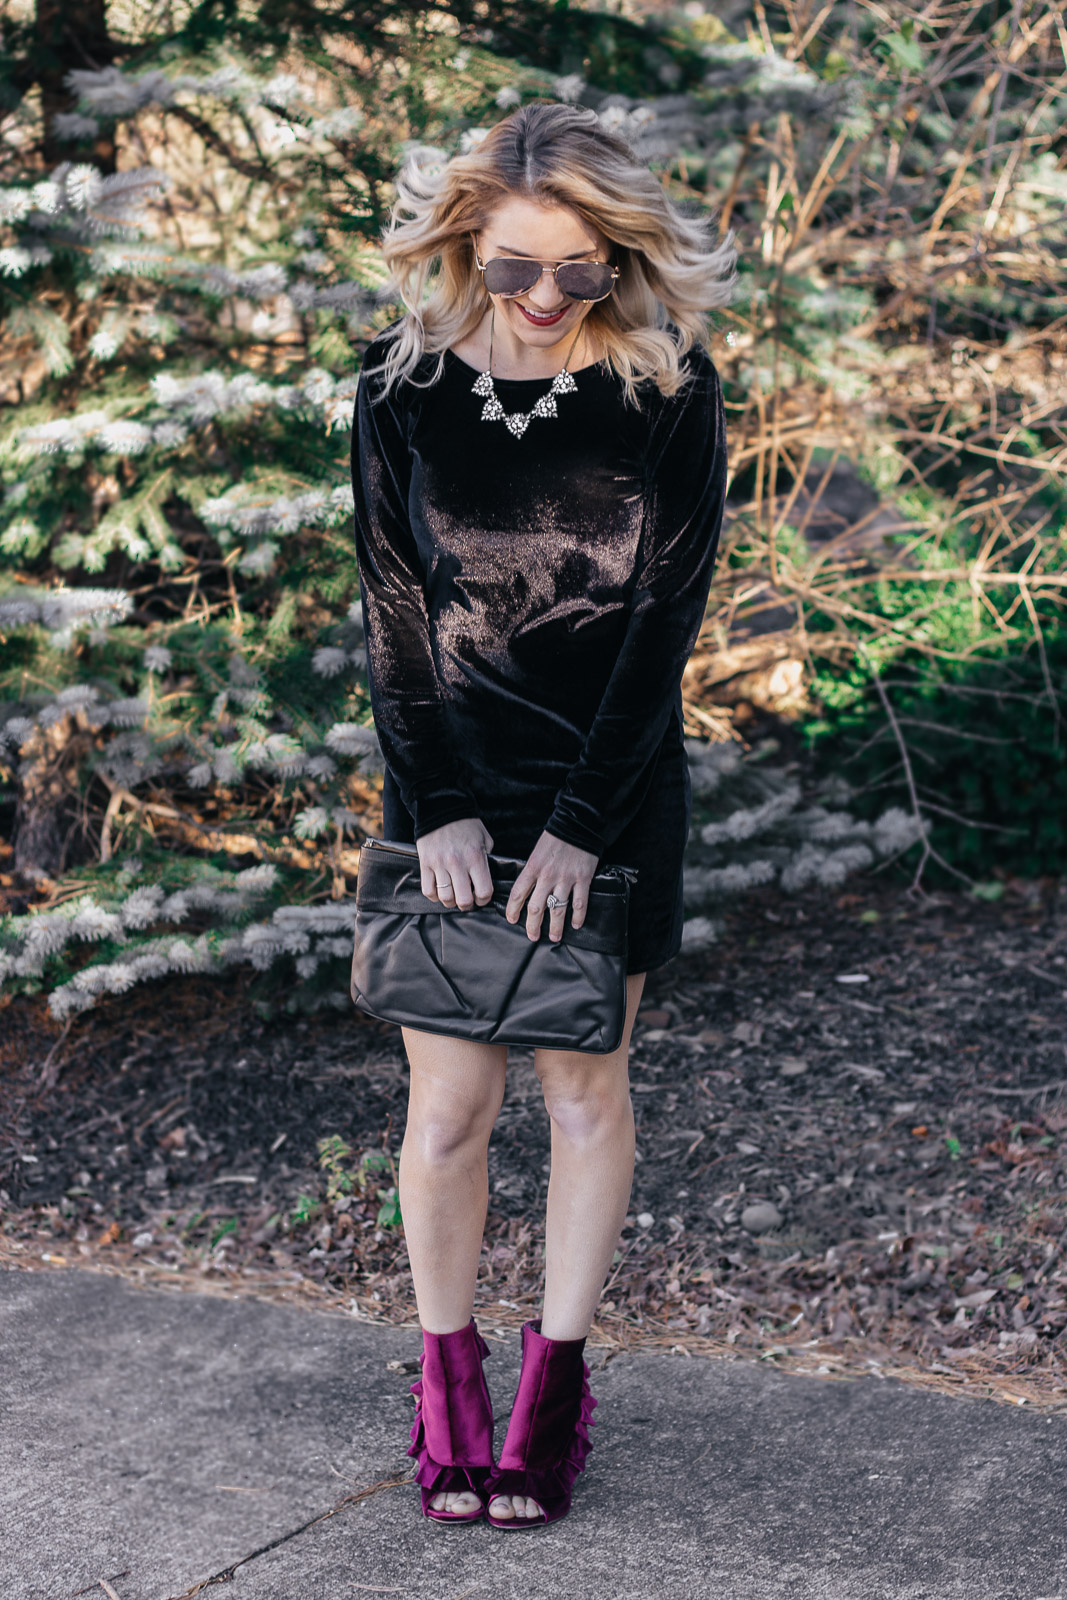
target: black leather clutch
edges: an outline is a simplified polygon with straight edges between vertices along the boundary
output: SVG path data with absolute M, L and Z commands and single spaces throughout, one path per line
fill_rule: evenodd
M 417 846 L 368 838 L 362 846 L 358 870 L 351 994 L 355 1005 L 372 1016 L 412 1028 L 485 1042 L 607 1053 L 621 1045 L 625 1019 L 629 894 L 637 869 L 618 865 L 603 866 L 592 878 L 584 922 L 573 927 L 569 903 L 561 941 L 550 941 L 546 913 L 538 941 L 528 938 L 525 916 L 510 924 L 504 912 L 523 860 L 487 854 L 494 892 L 490 902 L 466 911 L 445 907 L 423 895 Z

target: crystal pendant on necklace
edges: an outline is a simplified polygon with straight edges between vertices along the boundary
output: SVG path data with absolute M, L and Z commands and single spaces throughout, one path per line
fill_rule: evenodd
M 553 378 L 549 391 L 540 397 L 528 413 L 506 413 L 500 400 L 496 393 L 491 371 L 487 369 L 479 374 L 472 386 L 472 392 L 485 400 L 480 420 L 489 421 L 503 420 L 513 436 L 519 439 L 535 417 L 553 418 L 558 415 L 556 396 L 577 390 L 576 380 L 565 367 Z
M 493 332 L 495 313 L 495 305 L 490 322 L 489 363 L 487 368 L 478 374 L 472 386 L 472 392 L 484 400 L 481 416 L 482 421 L 503 421 L 511 434 L 517 438 L 522 437 L 533 418 L 555 418 L 558 414 L 556 401 L 559 395 L 576 391 L 578 385 L 566 366 L 572 357 L 581 333 L 580 323 L 570 344 L 563 367 L 552 380 L 549 390 L 539 398 L 528 412 L 507 414 L 496 392 L 492 372 Z

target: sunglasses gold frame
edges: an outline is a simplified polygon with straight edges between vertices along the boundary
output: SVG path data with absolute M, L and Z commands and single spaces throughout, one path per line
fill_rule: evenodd
M 600 265 L 605 266 L 611 264 L 606 262 L 557 261 L 540 263 L 541 277 L 546 267 L 550 269 L 557 287 L 570 300 L 583 304 L 595 304 L 606 298 L 613 292 L 615 281 L 620 276 L 620 268 L 616 265 L 612 266 L 611 281 L 604 295 L 591 299 L 569 295 L 559 282 L 557 274 L 560 266 Z M 495 257 L 483 264 L 480 260 L 477 244 L 473 237 L 476 267 L 484 274 L 487 266 L 496 260 L 526 260 L 519 257 Z M 541 279 L 537 278 L 528 286 L 511 294 L 498 294 L 499 298 L 517 298 L 530 292 Z M 532 266 L 535 263 L 531 260 L 528 264 Z

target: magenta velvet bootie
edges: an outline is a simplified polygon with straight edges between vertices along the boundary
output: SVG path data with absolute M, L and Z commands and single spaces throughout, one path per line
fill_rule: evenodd
M 416 1482 L 420 1485 L 423 1515 L 441 1522 L 475 1522 L 484 1515 L 484 1483 L 492 1463 L 493 1429 L 492 1406 L 481 1363 L 490 1353 L 472 1318 L 467 1327 L 442 1335 L 423 1332 L 422 1376 L 410 1387 L 417 1407 L 408 1454 L 417 1458 Z M 483 1502 L 477 1511 L 461 1514 L 431 1508 L 430 1501 L 439 1492 L 476 1492 Z
M 488 1513 L 488 1520 L 493 1527 L 510 1530 L 543 1526 L 565 1516 L 570 1508 L 573 1486 L 592 1447 L 588 1431 L 596 1401 L 589 1390 L 589 1369 L 583 1358 L 585 1340 L 552 1340 L 541 1335 L 538 1322 L 524 1324 L 520 1382 L 500 1458 L 485 1482 L 484 1491 L 487 1501 L 500 1494 L 528 1496 L 543 1507 L 542 1517 L 499 1519 Z

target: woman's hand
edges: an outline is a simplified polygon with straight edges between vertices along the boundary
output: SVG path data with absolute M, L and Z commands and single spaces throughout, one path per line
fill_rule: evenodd
M 513 885 L 506 908 L 506 916 L 510 922 L 517 922 L 524 902 L 529 895 L 526 917 L 528 937 L 535 942 L 539 938 L 548 895 L 552 893 L 571 904 L 573 927 L 582 926 L 587 907 L 589 886 L 597 866 L 598 856 L 569 844 L 547 832 L 543 832 Z M 550 939 L 555 943 L 561 941 L 567 910 L 566 904 L 550 909 Z
M 417 842 L 420 863 L 422 892 L 428 898 L 448 907 L 470 910 L 474 904 L 485 905 L 491 900 L 493 892 L 492 878 L 486 856 L 493 846 L 493 839 L 479 818 L 465 818 L 442 826 L 423 835 Z

